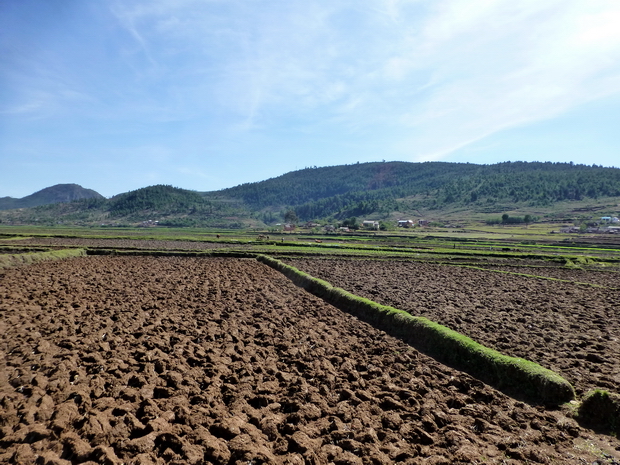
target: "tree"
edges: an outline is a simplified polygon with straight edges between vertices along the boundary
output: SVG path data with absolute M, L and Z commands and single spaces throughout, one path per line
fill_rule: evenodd
M 290 209 L 285 213 L 284 217 L 285 221 L 286 222 L 290 224 L 296 224 L 298 221 L 298 217 L 294 209 Z
M 360 227 L 357 221 L 357 217 L 351 217 L 341 222 L 341 226 L 350 228 L 351 229 L 356 230 Z

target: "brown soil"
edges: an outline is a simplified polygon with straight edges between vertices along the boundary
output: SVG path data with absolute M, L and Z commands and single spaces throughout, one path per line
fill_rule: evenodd
M 86 247 L 118 249 L 131 249 L 182 250 L 197 251 L 211 249 L 231 247 L 239 248 L 239 245 L 214 242 L 186 241 L 158 240 L 134 239 L 102 239 L 51 237 L 36 237 L 34 238 L 26 238 L 19 240 L 0 240 L 0 245 L 19 246 L 24 246 L 28 245 L 60 248 L 71 247 Z
M 324 279 L 353 293 L 437 322 L 464 334 L 485 345 L 494 348 L 507 355 L 529 359 L 559 373 L 574 385 L 579 396 L 591 389 L 601 388 L 620 393 L 620 290 L 519 276 L 504 273 L 453 266 L 413 262 L 394 262 L 359 260 L 323 260 L 299 259 L 286 262 L 318 278 Z M 581 270 L 554 272 L 550 269 L 549 274 L 584 281 L 588 279 Z M 594 280 L 612 280 L 599 274 Z
M 254 260 L 134 257 L 86 257 L 1 271 L 0 286 L 0 463 L 90 464 L 251 464 L 316 464 L 585 463 L 616 463 L 612 457 L 619 442 L 580 428 L 559 411 L 546 411 L 515 401 L 464 374 L 444 366 L 292 285 L 285 277 Z M 600 447 L 612 454 L 603 457 Z
M 490 270 L 494 270 L 532 275 L 581 283 L 586 283 L 620 290 L 620 273 L 617 268 L 611 269 L 600 268 L 586 269 L 559 267 L 525 266 L 497 265 L 484 266 Z

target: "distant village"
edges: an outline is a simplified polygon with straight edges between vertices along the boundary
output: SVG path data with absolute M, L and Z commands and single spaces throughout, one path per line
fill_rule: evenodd
M 620 219 L 617 217 L 606 216 L 600 218 L 595 221 L 579 226 L 567 226 L 553 233 L 581 233 L 604 234 L 620 234 Z M 305 229 L 322 228 L 326 233 L 345 232 L 350 232 L 356 230 L 347 226 L 323 225 L 312 222 L 308 222 L 300 226 Z M 424 219 L 420 219 L 416 221 L 409 219 L 402 219 L 397 221 L 397 227 L 403 228 L 425 227 L 430 225 L 429 221 Z M 378 231 L 381 227 L 381 222 L 370 220 L 363 220 L 359 225 L 359 229 L 364 230 L 373 230 Z M 294 224 L 279 224 L 275 226 L 282 228 L 285 231 L 294 231 L 298 226 Z M 454 226 L 445 226 L 448 227 L 456 227 Z
M 312 222 L 308 222 L 300 226 L 305 229 L 323 228 L 326 233 L 345 232 L 350 232 L 356 229 L 348 226 L 336 226 L 331 224 L 323 225 Z M 417 220 L 417 222 L 412 220 L 398 220 L 397 226 L 401 228 L 414 228 L 416 225 L 420 227 L 429 226 L 429 221 L 422 219 Z M 358 229 L 365 230 L 373 230 L 377 231 L 381 229 L 381 222 L 372 220 L 363 220 L 359 225 Z M 293 231 L 297 228 L 296 224 L 277 224 L 276 226 L 284 231 Z
M 364 220 L 352 227 L 346 225 L 338 226 L 330 224 L 324 225 L 313 222 L 309 222 L 299 225 L 291 223 L 279 223 L 275 226 L 282 231 L 287 232 L 295 231 L 299 227 L 303 229 L 314 229 L 321 228 L 325 233 L 350 232 L 357 230 L 378 231 L 386 227 L 382 222 L 371 220 Z M 590 222 L 584 223 L 579 226 L 572 225 L 564 227 L 557 231 L 551 233 L 578 234 L 588 233 L 593 234 L 620 234 L 620 218 L 613 216 L 604 216 Z M 424 219 L 419 219 L 416 221 L 409 219 L 401 219 L 396 222 L 397 228 L 403 228 L 426 227 L 431 225 L 429 221 Z M 159 226 L 159 221 L 148 220 L 141 223 L 140 226 L 145 227 L 152 227 Z M 445 227 L 452 228 L 461 226 L 450 225 Z
M 581 233 L 604 234 L 620 234 L 620 219 L 617 217 L 604 216 L 606 217 L 600 217 L 600 219 L 594 223 L 586 224 L 579 226 L 569 226 L 560 229 L 559 233 Z

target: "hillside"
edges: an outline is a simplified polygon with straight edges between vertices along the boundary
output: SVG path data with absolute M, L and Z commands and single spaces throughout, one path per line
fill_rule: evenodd
M 562 219 L 568 220 L 580 211 L 582 216 L 596 212 L 617 215 L 620 198 L 620 169 L 558 163 L 519 162 L 484 165 L 432 162 L 422 163 L 380 162 L 317 168 L 308 168 L 263 181 L 245 184 L 222 190 L 202 193 L 168 186 L 151 186 L 105 199 L 98 195 L 69 202 L 1 212 L 0 221 L 6 224 L 112 224 L 117 225 L 156 224 L 169 226 L 262 227 L 284 222 L 286 213 L 300 221 L 320 220 L 334 222 L 356 217 L 394 222 L 399 217 L 415 217 L 463 219 L 475 217 L 479 219 L 510 213 L 549 216 L 561 214 Z M 54 192 L 55 186 L 28 197 Z
M 457 208 L 480 212 L 496 213 L 510 207 L 551 207 L 558 202 L 615 197 L 620 197 L 620 169 L 559 163 L 519 162 L 490 165 L 432 162 L 423 163 L 383 162 L 319 168 L 309 168 L 257 183 L 246 184 L 205 195 L 213 199 L 229 198 L 239 200 L 252 211 L 276 211 L 292 208 L 300 219 L 307 220 L 331 217 L 342 219 L 352 216 L 376 214 L 385 215 L 395 211 L 406 212 L 422 210 L 440 211 Z
M 0 199 L 0 210 L 4 210 L 20 208 L 28 208 L 43 205 L 67 202 L 71 202 L 76 200 L 91 199 L 104 199 L 102 195 L 93 190 L 84 188 L 77 184 L 59 184 L 43 189 L 28 196 L 21 198 L 4 197 Z
M 101 197 L 81 199 L 65 203 L 56 203 L 18 210 L 7 210 L 0 213 L 0 224 L 43 224 L 132 226 L 138 225 L 151 226 L 156 224 L 164 226 L 189 226 L 240 227 L 244 225 L 229 216 L 240 213 L 239 208 L 235 209 L 234 202 L 212 202 L 196 192 L 163 185 L 156 185 L 117 195 L 109 199 Z M 241 210 L 244 217 L 249 215 L 248 210 Z

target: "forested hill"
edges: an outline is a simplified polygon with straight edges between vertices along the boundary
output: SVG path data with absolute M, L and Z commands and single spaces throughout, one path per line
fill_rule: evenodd
M 411 186 L 415 192 L 421 188 L 439 188 L 465 169 L 472 172 L 479 166 L 470 164 L 389 162 L 385 163 L 369 163 L 305 169 L 288 173 L 262 182 L 244 184 L 217 192 L 227 196 L 242 200 L 254 209 L 259 209 L 270 206 L 294 206 L 327 198 L 354 192 L 366 192 L 386 189 L 391 192 L 398 193 L 400 188 Z
M 101 197 L 85 198 L 66 203 L 56 203 L 21 209 L 0 211 L 0 224 L 35 224 L 114 225 L 121 226 L 142 225 L 181 226 L 209 226 L 227 228 L 239 228 L 245 225 L 238 219 L 251 217 L 251 212 L 231 201 L 213 203 L 197 192 L 164 185 L 155 185 L 120 194 L 108 199 Z
M 557 211 L 556 201 L 574 201 L 575 211 L 582 209 L 590 199 L 612 198 L 607 203 L 615 208 L 620 202 L 620 169 L 558 163 L 533 163 L 519 162 L 483 165 L 434 162 L 418 163 L 396 162 L 380 162 L 317 168 L 308 168 L 263 181 L 212 192 L 196 192 L 169 186 L 150 186 L 106 199 L 93 192 L 72 202 L 65 202 L 86 191 L 76 185 L 47 188 L 31 196 L 35 200 L 44 194 L 46 199 L 62 202 L 28 208 L 18 207 L 0 212 L 0 223 L 9 224 L 154 224 L 170 226 L 194 226 L 235 227 L 270 225 L 295 217 L 300 221 L 325 220 L 330 222 L 358 217 L 387 220 L 407 216 L 441 217 L 457 211 L 459 215 L 486 214 L 520 211 L 538 212 L 540 206 L 549 212 Z M 563 210 L 573 210 L 564 204 Z
M 580 165 L 568 163 L 514 162 L 487 165 L 435 162 L 418 163 L 396 162 L 381 162 L 318 168 L 307 168 L 261 182 L 245 184 L 205 195 L 211 198 L 226 198 L 239 200 L 252 210 L 287 208 L 294 208 L 300 219 L 312 219 L 333 216 L 341 218 L 402 209 L 404 198 L 411 208 L 440 209 L 455 204 L 469 205 L 474 209 L 498 202 L 528 204 L 532 206 L 548 206 L 558 201 L 620 196 L 620 169 Z
M 91 199 L 103 199 L 102 195 L 91 189 L 86 189 L 79 185 L 75 184 L 59 184 L 48 187 L 28 196 L 21 198 L 4 197 L 0 199 L 0 210 L 19 208 L 27 208 L 42 205 L 66 202 L 71 202 L 76 200 Z

